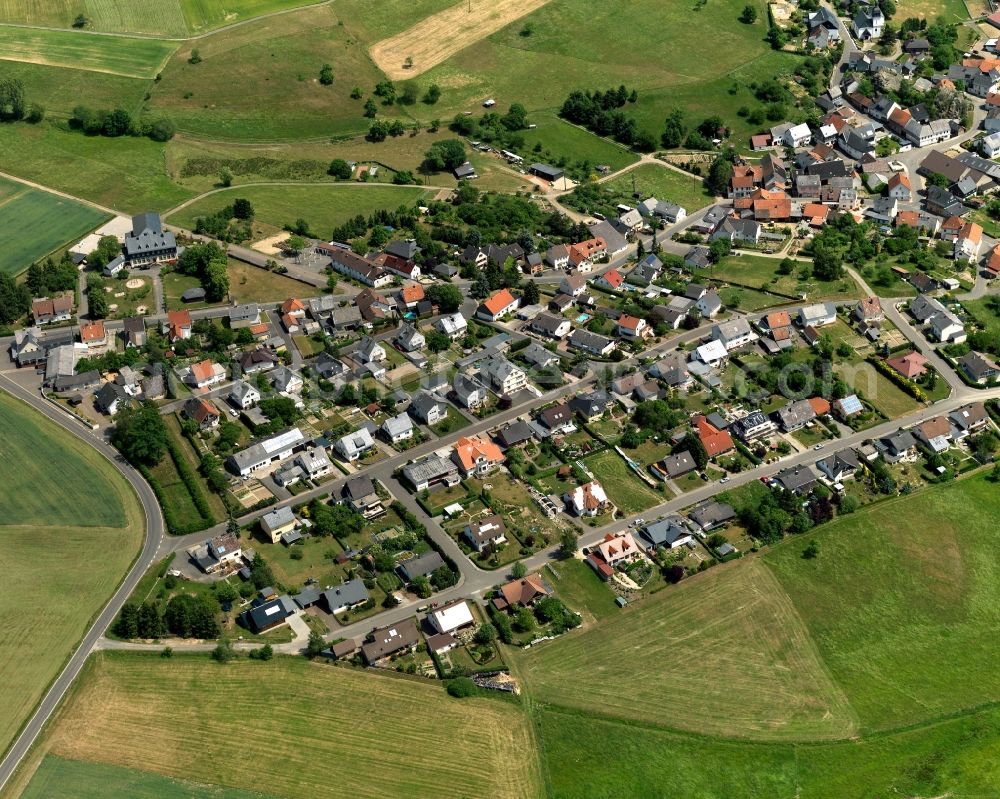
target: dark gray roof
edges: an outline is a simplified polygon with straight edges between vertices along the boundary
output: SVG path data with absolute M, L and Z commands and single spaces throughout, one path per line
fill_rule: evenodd
M 176 239 L 172 232 L 163 230 L 160 215 L 152 211 L 136 215 L 132 219 L 133 230 L 126 235 L 124 247 L 127 256 L 132 256 L 172 249 L 176 251 Z
M 427 577 L 431 574 L 438 568 L 446 564 L 440 554 L 436 550 L 410 559 L 399 565 L 399 571 L 409 582 L 418 577 L 423 576 Z
M 349 607 L 366 602 L 369 598 L 369 593 L 362 580 L 357 578 L 323 591 L 323 597 L 331 613 L 343 607 Z

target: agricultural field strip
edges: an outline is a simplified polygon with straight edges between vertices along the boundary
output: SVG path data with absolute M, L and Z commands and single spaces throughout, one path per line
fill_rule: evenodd
M 79 32 L 32 28 L 13 25 L 0 25 L 0 59 L 104 73 L 140 79 L 153 79 L 162 69 L 180 44 L 169 40 L 111 34 L 92 35 Z

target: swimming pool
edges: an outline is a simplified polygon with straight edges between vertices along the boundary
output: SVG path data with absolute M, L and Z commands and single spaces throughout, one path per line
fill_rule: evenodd
M 576 319 L 576 323 L 585 323 L 590 320 L 591 316 L 586 313 L 580 313 Z

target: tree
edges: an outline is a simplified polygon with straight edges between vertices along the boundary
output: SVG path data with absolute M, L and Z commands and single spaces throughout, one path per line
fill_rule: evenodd
M 726 257 L 730 255 L 732 250 L 732 245 L 730 240 L 725 238 L 718 238 L 711 241 L 709 245 L 709 256 L 712 263 L 718 263 Z
M 255 212 L 251 202 L 247 199 L 243 198 L 236 198 L 233 204 L 233 218 L 246 221 L 254 219 Z
M 518 580 L 522 579 L 527 574 L 527 569 L 523 562 L 518 561 L 511 569 L 511 575 L 513 579 Z
M 803 559 L 815 559 L 819 553 L 819 547 L 818 543 L 815 539 L 811 539 L 801 554 Z
M 166 450 L 168 438 L 166 427 L 155 405 L 145 404 L 138 409 L 127 407 L 116 416 L 114 428 L 111 435 L 111 442 L 131 463 L 150 467 L 156 465 L 162 458 Z
M 308 637 L 305 653 L 306 657 L 312 659 L 320 655 L 327 647 L 327 643 L 321 634 L 315 631 L 311 631 Z
M 319 75 L 319 82 L 323 85 L 332 85 L 334 81 L 334 75 L 332 66 L 327 63 L 321 67 Z
M 192 50 L 190 55 L 188 59 L 189 64 L 196 65 L 201 63 L 202 59 L 199 50 L 196 48 Z
M 340 158 L 332 160 L 327 170 L 328 174 L 339 180 L 346 180 L 350 178 L 352 174 L 351 168 L 346 160 Z
M 437 330 L 433 330 L 426 334 L 426 344 L 429 350 L 434 353 L 442 352 L 448 350 L 451 345 L 451 339 L 446 335 Z
M 679 445 L 679 449 L 688 451 L 694 460 L 698 469 L 702 470 L 707 466 L 708 460 L 707 452 L 698 435 L 691 431 L 689 431 Z
M 303 237 L 299 235 L 291 235 L 284 243 L 284 248 L 292 254 L 297 256 L 305 248 L 305 241 Z
M 368 98 L 364 105 L 364 116 L 368 118 L 374 119 L 377 113 L 377 106 L 372 98 Z
M 465 698 L 479 695 L 480 690 L 474 681 L 467 677 L 459 677 L 449 681 L 446 689 L 449 695 L 455 698 Z
M 466 155 L 463 143 L 455 139 L 436 141 L 426 153 L 422 165 L 422 169 L 427 172 L 439 172 L 454 169 L 466 161 Z
M 739 18 L 740 23 L 749 25 L 753 24 L 757 21 L 758 15 L 757 9 L 752 5 L 747 4 L 744 8 Z
M 0 272 L 0 324 L 10 324 L 24 316 L 30 308 L 31 298 L 27 286 L 18 284 L 12 276 L 4 272 Z
M 218 303 L 227 297 L 229 290 L 229 282 L 227 270 L 227 253 L 215 242 L 195 243 L 188 246 L 178 260 L 178 271 L 185 274 L 198 277 L 206 291 L 207 300 Z
M 27 110 L 27 104 L 24 86 L 21 80 L 14 78 L 2 78 L 0 82 L 0 121 L 15 121 L 23 119 Z
M 267 661 L 271 660 L 273 657 L 273 647 L 269 644 L 265 644 L 263 647 L 252 650 L 248 653 L 249 658 L 254 660 Z
M 432 303 L 437 305 L 440 313 L 453 313 L 459 309 L 464 301 L 464 297 L 462 293 L 456 286 L 446 283 L 442 283 L 433 285 L 426 290 L 426 297 Z
M 525 633 L 530 632 L 535 628 L 535 617 L 529 608 L 525 607 L 520 607 L 513 615 L 512 625 L 516 631 Z
M 219 642 L 211 654 L 212 659 L 220 663 L 226 663 L 236 659 L 238 655 L 229 640 L 226 639 Z
M 683 122 L 683 113 L 678 109 L 674 109 L 666 119 L 665 128 L 661 136 L 661 145 L 667 149 L 672 149 L 680 147 L 683 143 L 686 135 L 686 129 Z
M 440 100 L 441 94 L 441 88 L 436 84 L 430 84 L 425 92 L 423 99 L 423 103 L 430 105 L 436 104 Z
M 768 29 L 767 39 L 773 50 L 780 50 L 784 48 L 788 41 L 788 36 L 783 29 L 777 26 L 773 25 Z
M 416 103 L 418 98 L 418 90 L 416 85 L 413 81 L 408 81 L 403 85 L 403 89 L 398 98 L 398 102 L 402 105 L 412 105 Z
M 121 638 L 126 639 L 133 639 L 138 637 L 138 633 L 139 607 L 131 603 L 128 603 L 123 606 L 113 629 L 114 633 Z
M 88 282 L 87 292 L 88 300 L 88 316 L 92 319 L 103 319 L 107 317 L 109 310 L 109 305 L 106 294 L 103 289 L 103 284 L 92 275 Z
M 81 13 L 76 16 L 72 24 L 73 28 L 80 29 L 84 28 L 88 24 L 88 20 L 85 15 Z
M 388 80 L 381 80 L 376 86 L 374 90 L 374 94 L 382 99 L 384 105 L 393 105 L 396 100 L 396 88 L 392 81 Z
M 219 637 L 220 629 L 215 617 L 216 608 L 212 607 L 206 598 L 187 594 L 179 594 L 170 600 L 164 612 L 164 621 L 169 632 L 179 637 L 188 638 L 212 639 Z
M 733 173 L 733 166 L 732 159 L 734 155 L 731 151 L 720 155 L 715 158 L 710 166 L 708 175 L 706 179 L 706 185 L 713 194 L 717 196 L 723 196 L 727 193 L 729 182 Z
M 572 557 L 576 551 L 577 547 L 577 533 L 571 529 L 565 529 L 560 535 L 560 546 L 563 557 Z
M 233 180 L 233 175 L 231 170 L 227 167 L 223 167 L 219 173 L 219 182 L 222 187 L 231 187 Z
M 527 280 L 522 289 L 522 295 L 521 299 L 522 305 L 530 305 L 537 304 L 540 299 L 540 293 L 537 284 L 532 280 Z
M 482 645 L 487 645 L 496 640 L 498 634 L 496 627 L 492 624 L 487 622 L 480 625 L 474 635 L 475 642 Z
M 239 595 L 236 587 L 227 581 L 222 581 L 217 584 L 215 595 L 220 602 L 233 602 L 237 600 Z

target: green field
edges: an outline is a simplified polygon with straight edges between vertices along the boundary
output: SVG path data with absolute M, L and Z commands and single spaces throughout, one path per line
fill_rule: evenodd
M 647 796 L 651 786 L 670 786 L 664 796 L 765 799 L 797 797 L 801 799 L 875 799 L 879 797 L 996 797 L 1000 783 L 1000 713 L 994 710 L 897 734 L 831 744 L 753 744 L 689 736 L 548 708 L 539 713 L 536 727 L 543 758 L 543 770 L 548 796 L 554 799 L 605 799 L 622 796 Z M 683 700 L 683 685 L 679 697 L 664 702 L 668 708 Z M 615 757 L 595 756 L 611 749 Z
M 314 186 L 244 186 L 213 193 L 196 201 L 169 217 L 170 223 L 190 229 L 194 227 L 198 217 L 214 213 L 237 198 L 249 198 L 254 208 L 256 220 L 280 228 L 303 217 L 317 235 L 327 238 L 334 227 L 359 214 L 367 216 L 377 209 L 386 208 L 394 209 L 402 205 L 412 207 L 417 201 L 429 196 L 428 191 L 422 188 L 357 184 L 329 184 Z
M 108 214 L 86 205 L 0 178 L 0 271 L 16 275 L 28 268 L 32 263 L 64 245 L 71 244 L 109 218 Z
M 0 25 L 0 60 L 19 61 L 98 72 L 103 72 L 134 78 L 154 78 L 176 48 L 178 44 L 158 39 L 102 35 L 96 36 L 79 32 L 33 29 L 16 26 Z
M 126 32 L 170 36 L 181 36 L 187 32 L 178 0 L 0 0 L 0 21 L 37 26 L 70 28 L 78 14 L 83 14 L 88 21 L 87 29 L 112 32 Z
M 0 537 L 6 587 L 0 598 L 0 612 L 7 621 L 0 630 L 0 672 L 5 676 L 0 687 L 0 750 L 5 750 L 62 666 L 94 615 L 99 611 L 123 577 L 141 542 L 143 531 L 141 511 L 129 486 L 113 467 L 90 448 L 5 393 L 0 393 L 0 436 L 4 456 L 0 462 L 0 482 L 4 487 L 4 513 L 0 525 Z
M 614 172 L 634 162 L 638 159 L 634 153 L 611 141 L 601 138 L 583 129 L 562 120 L 553 113 L 531 114 L 530 122 L 538 127 L 523 132 L 526 152 L 530 150 L 532 159 L 556 162 L 565 157 L 569 162 L 587 161 L 592 168 L 602 164 L 609 165 Z M 540 143 L 542 151 L 538 153 L 533 149 Z
M 654 164 L 643 164 L 628 172 L 605 182 L 603 186 L 621 196 L 633 199 L 633 182 L 635 191 L 641 194 L 642 199 L 654 196 L 657 200 L 676 202 L 690 214 L 712 202 L 711 194 L 706 190 L 700 177 L 680 172 L 673 168 Z
M 803 293 L 811 301 L 838 299 L 859 298 L 863 295 L 860 287 L 849 277 L 833 281 L 819 281 L 809 276 L 802 279 L 798 273 L 804 269 L 811 272 L 811 262 L 797 260 L 792 273 L 788 275 L 778 275 L 777 271 L 782 259 L 750 255 L 740 255 L 723 258 L 719 263 L 704 270 L 704 274 L 711 278 L 736 282 L 743 286 L 771 291 L 797 299 Z
M 774 739 L 835 739 L 852 735 L 855 723 L 850 706 L 826 672 L 805 629 L 777 582 L 758 561 L 749 561 L 718 568 L 673 589 L 667 589 L 627 609 L 617 618 L 518 656 L 532 696 L 539 701 L 709 735 Z
M 71 796 L 75 799 L 102 799 L 109 796 L 127 796 L 131 799 L 244 799 L 265 799 L 264 795 L 244 790 L 226 789 L 163 776 L 133 769 L 71 760 L 48 755 L 42 762 L 28 787 L 21 795 L 25 799 L 47 799 L 54 796 Z
M 485 699 L 452 700 L 441 685 L 310 663 L 303 658 L 280 657 L 266 664 L 242 660 L 221 668 L 205 655 L 164 659 L 155 654 L 98 653 L 88 663 L 77 687 L 37 755 L 47 752 L 64 758 L 130 768 L 137 764 L 160 775 L 289 798 L 318 796 L 399 797 L 479 796 L 528 798 L 538 796 L 538 775 L 530 726 L 515 703 Z M 459 758 L 448 746 L 428 746 L 434 740 L 452 741 L 462 750 Z
M 180 5 L 189 30 L 196 33 L 259 16 L 287 10 L 310 4 L 316 0 L 180 0 Z
M 36 126 L 0 125 L 0 168 L 59 190 L 129 213 L 151 210 L 166 211 L 194 194 L 172 183 L 166 175 L 164 167 L 164 146 L 145 138 L 125 137 L 114 139 L 86 136 L 49 123 Z
M 585 459 L 584 463 L 597 478 L 605 490 L 609 498 L 623 514 L 631 515 L 665 501 L 665 497 L 647 485 L 630 470 L 623 459 L 612 450 L 606 450 Z

